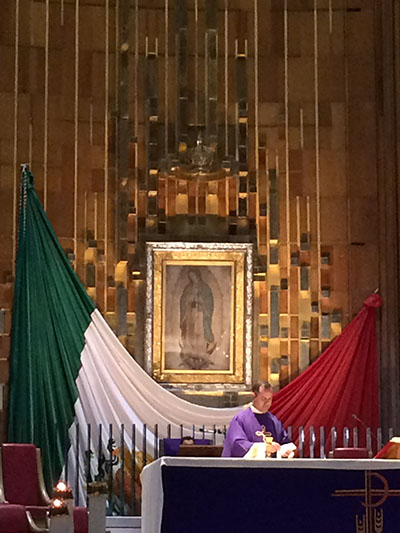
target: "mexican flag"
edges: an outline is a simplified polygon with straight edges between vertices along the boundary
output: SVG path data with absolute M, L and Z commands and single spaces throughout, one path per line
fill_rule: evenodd
M 140 448 L 153 456 L 157 437 L 166 437 L 168 424 L 174 437 L 180 434 L 182 424 L 187 432 L 191 432 L 194 424 L 199 427 L 215 424 L 220 427 L 228 424 L 238 409 L 215 409 L 195 405 L 178 398 L 158 385 L 136 362 L 119 341 L 91 300 L 61 247 L 34 188 L 32 175 L 26 164 L 22 170 L 16 276 L 14 293 L 10 372 L 9 441 L 33 443 L 42 450 L 45 477 L 48 487 L 53 486 L 68 463 L 69 476 L 74 477 L 78 462 L 83 487 L 85 453 L 90 449 L 93 456 L 97 457 L 99 445 L 108 455 L 109 429 L 112 424 L 115 447 L 120 442 L 121 426 L 125 428 L 124 438 L 126 449 L 132 450 L 133 444 L 130 431 L 134 423 L 137 428 L 136 449 Z M 100 436 L 100 423 L 103 430 Z
M 71 266 L 42 207 L 33 185 L 33 176 L 25 165 L 21 180 L 20 212 L 18 228 L 18 248 L 13 310 L 10 371 L 9 428 L 9 442 L 32 442 L 43 451 L 45 480 L 53 486 L 61 474 L 70 443 L 68 432 L 74 421 L 76 413 L 85 409 L 85 403 L 92 392 L 87 381 L 87 373 L 81 371 L 83 362 L 93 365 L 93 357 L 88 346 L 85 345 L 85 335 L 91 337 L 92 323 L 98 316 L 95 306 Z M 79 397 L 81 391 L 87 397 L 82 401 Z

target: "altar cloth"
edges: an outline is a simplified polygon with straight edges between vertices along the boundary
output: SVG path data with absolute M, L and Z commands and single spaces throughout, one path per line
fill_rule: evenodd
M 249 531 L 265 531 L 303 533 L 348 533 L 381 531 L 385 533 L 396 533 L 400 531 L 400 461 L 378 460 L 347 460 L 319 459 L 267 460 L 261 461 L 227 458 L 184 458 L 164 457 L 148 465 L 143 471 L 142 533 L 245 533 Z

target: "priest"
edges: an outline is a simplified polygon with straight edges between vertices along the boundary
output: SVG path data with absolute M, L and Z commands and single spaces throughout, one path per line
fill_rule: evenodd
M 251 405 L 236 415 L 232 420 L 229 427 L 225 441 L 222 457 L 244 457 L 250 450 L 254 443 L 263 443 L 263 435 L 267 432 L 272 435 L 273 441 L 270 447 L 270 451 L 280 452 L 281 446 L 291 444 L 290 446 L 283 446 L 280 457 L 289 457 L 293 455 L 294 445 L 290 443 L 290 439 L 283 425 L 273 414 L 269 412 L 272 402 L 273 395 L 272 386 L 268 382 L 263 381 L 254 383 L 252 390 L 253 400 Z

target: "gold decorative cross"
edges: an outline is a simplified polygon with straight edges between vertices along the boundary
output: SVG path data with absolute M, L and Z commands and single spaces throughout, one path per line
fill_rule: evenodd
M 267 431 L 265 426 L 263 424 L 261 427 L 261 431 L 256 431 L 255 435 L 263 437 L 263 441 L 266 445 L 266 457 L 269 458 L 271 457 L 274 451 L 271 447 L 273 442 L 273 437 L 272 433 Z

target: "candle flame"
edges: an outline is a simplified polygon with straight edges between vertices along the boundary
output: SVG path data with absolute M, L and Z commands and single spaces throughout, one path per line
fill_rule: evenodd
M 63 500 L 59 499 L 54 499 L 52 503 L 52 506 L 55 508 L 61 508 L 64 504 Z
M 67 485 L 63 481 L 59 481 L 56 486 L 56 490 L 62 492 L 67 490 Z

